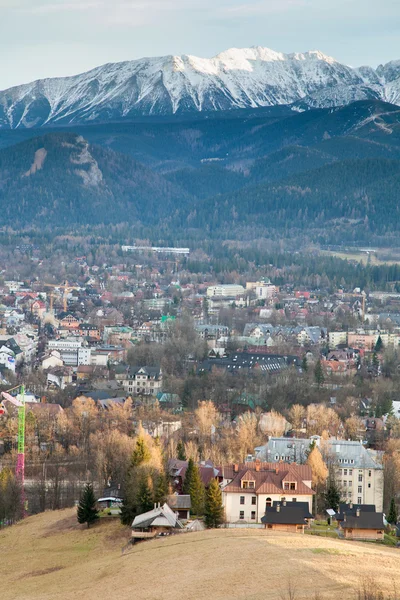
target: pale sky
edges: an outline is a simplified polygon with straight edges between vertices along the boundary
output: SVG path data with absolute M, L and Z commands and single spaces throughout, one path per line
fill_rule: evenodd
M 344 63 L 354 66 L 368 64 L 372 66 L 400 58 L 400 0 L 279 0 L 0 0 L 0 89 L 46 77 L 73 75 L 105 63 L 168 54 L 192 54 L 205 57 L 210 57 L 231 47 L 265 46 L 281 52 L 301 52 L 318 49 Z

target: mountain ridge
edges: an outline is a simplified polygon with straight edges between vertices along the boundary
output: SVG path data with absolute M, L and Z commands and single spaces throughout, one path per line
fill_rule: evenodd
M 41 79 L 0 91 L 0 128 L 23 128 L 126 120 L 141 115 L 162 115 L 192 113 L 286 105 L 292 106 L 294 110 L 340 106 L 359 100 L 377 99 L 400 104 L 400 61 L 392 61 L 375 69 L 368 67 L 353 68 L 343 64 L 317 50 L 300 53 L 285 54 L 259 46 L 250 48 L 231 48 L 209 59 L 197 57 L 192 55 L 152 57 L 103 65 L 75 76 Z

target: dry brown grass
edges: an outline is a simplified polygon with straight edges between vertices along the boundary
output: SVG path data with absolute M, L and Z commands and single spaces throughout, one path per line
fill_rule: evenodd
M 123 554 L 121 550 L 129 540 L 129 532 L 115 521 L 105 520 L 89 530 L 77 525 L 73 509 L 31 517 L 14 527 L 0 533 L 0 551 L 3 558 L 0 591 L 0 600 L 109 600 L 114 597 L 120 600 L 231 600 L 273 600 L 287 597 L 287 584 L 289 577 L 293 586 L 296 600 L 307 598 L 354 600 L 361 580 L 373 575 L 379 587 L 389 592 L 393 591 L 393 581 L 400 589 L 399 550 L 372 544 L 356 543 L 313 536 L 268 533 L 263 530 L 223 530 L 177 535 L 137 545 Z

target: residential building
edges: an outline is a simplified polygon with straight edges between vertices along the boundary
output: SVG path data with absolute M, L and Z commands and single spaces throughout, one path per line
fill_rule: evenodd
M 329 349 L 333 349 L 340 345 L 346 345 L 347 347 L 347 335 L 348 335 L 346 331 L 330 331 L 328 334 L 328 339 Z
M 132 536 L 133 540 L 138 539 L 151 539 L 163 533 L 167 533 L 172 531 L 175 529 L 182 529 L 182 525 L 179 520 L 177 514 L 165 503 L 161 508 L 160 503 L 150 511 L 136 516 L 132 524 Z
M 246 292 L 243 286 L 235 284 L 219 284 L 221 285 L 211 286 L 207 288 L 207 297 L 211 297 L 215 296 L 236 298 L 234 297 L 242 295 Z
M 312 509 L 312 498 L 315 493 L 311 488 L 312 478 L 311 468 L 306 464 L 270 463 L 257 461 L 252 463 L 236 464 L 231 467 L 223 467 L 224 482 L 227 482 L 222 489 L 226 521 L 233 523 L 237 522 L 260 523 L 268 508 L 273 506 L 274 501 L 281 504 L 285 501 L 307 503 L 310 513 Z
M 65 365 L 75 367 L 81 365 L 91 365 L 91 349 L 83 345 L 82 339 L 74 337 L 73 338 L 69 337 L 64 339 L 52 340 L 49 341 L 48 346 L 49 351 L 56 350 L 60 353 L 62 359 Z
M 176 493 L 175 494 L 169 495 L 167 499 L 167 503 L 170 508 L 176 513 L 178 513 L 178 519 L 188 520 L 190 518 L 191 500 L 190 495 L 183 495 L 185 494 L 180 495 Z
M 120 381 L 125 391 L 129 394 L 154 395 L 161 391 L 162 383 L 162 372 L 160 367 L 149 367 L 145 366 L 141 367 L 137 366 L 128 367 L 125 365 L 121 365 L 116 368 L 115 378 Z
M 279 461 L 304 463 L 307 458 L 307 452 L 313 440 L 320 447 L 322 455 L 336 463 L 337 475 L 342 491 L 342 499 L 357 504 L 374 504 L 379 512 L 383 508 L 383 465 L 381 459 L 381 453 L 366 448 L 362 443 L 355 441 L 332 439 L 324 441 L 317 435 L 310 439 L 288 438 L 282 438 L 271 437 L 266 445 L 255 449 L 255 454 L 257 458 L 279 464 Z

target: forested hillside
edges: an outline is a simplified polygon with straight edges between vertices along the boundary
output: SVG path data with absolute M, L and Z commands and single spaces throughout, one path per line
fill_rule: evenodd
M 173 238 L 185 232 L 191 237 L 208 235 L 235 236 L 240 229 L 244 237 L 271 233 L 288 238 L 305 231 L 311 239 L 333 243 L 347 240 L 371 242 L 384 235 L 389 245 L 399 229 L 400 137 L 400 112 L 397 106 L 370 100 L 339 108 L 311 110 L 301 113 L 288 112 L 285 108 L 237 111 L 191 119 L 178 117 L 137 120 L 133 122 L 74 127 L 70 130 L 22 130 L 1 132 L 0 137 L 0 204 L 3 224 L 26 227 L 65 227 L 106 223 L 127 223 L 134 227 L 151 227 L 151 237 Z

